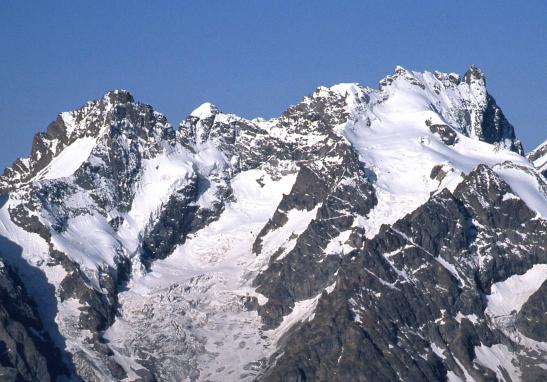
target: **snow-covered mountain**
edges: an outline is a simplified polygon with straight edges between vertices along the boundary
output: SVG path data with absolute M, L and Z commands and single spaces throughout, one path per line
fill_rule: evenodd
M 276 380 L 539 380 L 547 378 L 547 327 L 545 322 L 547 273 L 547 186 L 544 172 L 545 144 L 526 157 L 513 128 L 486 89 L 484 74 L 473 65 L 464 75 L 410 71 L 398 67 L 374 89 L 350 83 L 318 88 L 278 118 L 249 120 L 222 112 L 209 102 L 198 107 L 175 129 L 153 107 L 136 102 L 128 91 L 113 91 L 75 111 L 61 113 L 45 132 L 36 135 L 29 158 L 17 160 L 0 178 L 0 253 L 7 273 L 0 272 L 0 287 L 18 285 L 23 294 L 5 301 L 25 301 L 28 321 L 2 300 L 5 322 L 19 323 L 16 336 L 0 324 L 0 343 L 6 343 L 0 371 L 14 379 L 82 379 L 87 381 Z

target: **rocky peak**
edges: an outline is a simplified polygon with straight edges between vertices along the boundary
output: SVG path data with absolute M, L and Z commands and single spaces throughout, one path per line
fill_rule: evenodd
M 126 115 L 123 111 L 130 107 L 148 107 L 144 105 L 135 102 L 134 98 L 127 90 L 113 90 L 108 92 L 98 100 L 88 102 L 80 108 L 74 111 L 60 113 L 56 120 L 49 125 L 46 134 L 48 138 L 53 139 L 58 138 L 66 144 L 70 144 L 75 140 L 84 136 L 97 136 L 106 125 L 116 120 L 124 119 Z
M 506 118 L 503 112 L 494 99 L 488 92 L 486 88 L 486 78 L 482 71 L 475 65 L 471 65 L 464 75 L 464 82 L 458 86 L 464 86 L 463 94 L 467 94 L 468 101 L 464 113 L 459 114 L 467 126 L 466 129 L 469 135 L 483 141 L 503 147 L 523 155 L 524 153 L 521 142 L 516 137 L 514 129 L 510 122 Z
M 102 100 L 111 104 L 118 104 L 123 103 L 121 104 L 130 103 L 134 103 L 135 101 L 134 97 L 132 95 L 129 91 L 121 89 L 120 90 L 116 89 L 108 92 L 103 96 Z
M 485 98 L 485 102 L 477 109 L 471 110 L 470 116 L 471 120 L 471 134 L 482 141 L 504 147 L 521 155 L 525 154 L 520 140 L 516 136 L 513 126 L 506 118 L 503 112 L 496 103 L 495 99 L 491 95 L 487 93 Z
M 513 194 L 508 184 L 500 178 L 501 177 L 488 166 L 480 163 L 474 170 L 470 172 L 458 186 L 455 193 L 465 193 L 469 204 L 476 206 L 481 206 L 485 204 L 486 199 L 490 205 L 498 205 L 503 201 L 509 198 L 517 198 Z
M 60 113 L 54 121 L 48 125 L 46 132 L 38 133 L 34 136 L 30 157 L 16 160 L 12 166 L 6 169 L 0 179 L 0 191 L 8 191 L 30 181 L 41 172 L 67 149 L 78 141 L 89 151 L 93 149 L 92 140 L 97 144 L 102 136 L 109 135 L 104 144 L 120 136 L 132 138 L 139 138 L 154 143 L 174 137 L 174 132 L 164 116 L 154 111 L 151 106 L 136 102 L 131 94 L 124 90 L 114 90 L 108 92 L 100 99 L 88 102 L 80 108 L 74 111 Z
M 191 112 L 187 118 L 180 123 L 177 133 L 178 138 L 182 143 L 191 147 L 196 145 L 204 143 L 216 135 L 223 135 L 221 130 L 226 130 L 226 122 L 231 118 L 217 118 L 217 116 L 222 116 L 229 117 L 220 112 L 218 107 L 209 102 L 205 102 Z
M 315 91 L 306 97 L 299 103 L 288 108 L 276 122 L 278 127 L 286 130 L 286 133 L 290 134 L 289 139 L 293 138 L 298 136 L 300 141 L 304 144 L 308 141 L 316 141 L 322 137 L 330 137 L 334 138 L 334 128 L 339 125 L 348 121 L 353 109 L 361 109 L 357 105 L 367 103 L 369 99 L 368 90 L 355 83 L 341 83 L 328 88 L 323 86 L 318 87 Z
M 397 65 L 394 70 L 394 73 L 400 76 L 403 76 L 408 74 L 408 71 L 404 68 L 401 66 Z
M 465 73 L 464 76 L 464 81 L 469 85 L 476 83 L 482 86 L 486 86 L 486 81 L 485 77 L 483 73 L 477 66 L 473 64 L 468 69 Z
M 459 85 L 461 82 L 461 78 L 459 74 L 455 73 L 443 73 L 439 71 L 434 71 L 433 74 L 437 80 L 438 80 L 446 84 L 446 82 L 451 83 L 455 85 Z
M 218 146 L 222 146 L 225 148 L 236 143 L 235 138 L 239 131 L 248 130 L 252 129 L 255 125 L 254 123 L 245 119 L 235 115 L 222 113 L 219 108 L 211 103 L 207 102 L 201 105 L 190 113 L 186 119 L 180 123 L 177 133 L 178 140 L 193 150 L 196 150 L 196 145 L 200 145 L 211 142 Z
M 508 187 L 492 169 L 488 166 L 483 164 L 479 164 L 475 169 L 468 174 L 462 184 L 465 184 L 465 187 L 476 188 L 480 187 L 484 193 L 498 195 L 505 193 L 508 189 Z

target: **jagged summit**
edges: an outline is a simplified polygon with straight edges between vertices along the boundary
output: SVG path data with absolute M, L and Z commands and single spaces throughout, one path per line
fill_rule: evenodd
M 507 148 L 522 154 L 522 147 L 515 134 L 513 126 L 508 122 L 494 100 L 486 91 L 484 74 L 473 64 L 464 75 L 464 81 L 460 82 L 458 75 L 438 72 L 414 72 L 397 65 L 393 74 L 380 81 L 380 89 L 376 91 L 354 83 L 338 84 L 328 88 L 319 86 L 309 99 L 304 98 L 303 105 L 315 96 L 327 100 L 315 102 L 316 106 L 336 108 L 345 113 L 350 104 L 360 104 L 362 117 L 372 119 L 366 115 L 374 113 L 375 103 L 382 103 L 390 96 L 404 97 L 406 106 L 420 101 L 420 107 L 424 110 L 433 108 L 444 122 L 453 129 L 471 137 Z M 56 120 L 49 125 L 45 133 L 39 133 L 35 136 L 30 158 L 18 159 L 0 178 L 0 189 L 8 189 L 10 184 L 14 185 L 26 182 L 35 176 L 66 148 L 79 139 L 87 137 L 98 137 L 115 126 L 119 129 L 133 128 L 136 124 L 130 121 L 143 116 L 148 119 L 162 121 L 163 129 L 162 134 L 151 134 L 156 137 L 166 137 L 174 134 L 164 117 L 153 110 L 151 106 L 138 103 L 128 90 L 112 90 L 96 101 L 89 102 L 77 111 L 60 113 Z M 207 101 L 190 113 L 189 117 L 205 120 L 220 114 L 219 108 Z M 206 123 L 200 130 L 182 131 L 179 136 L 184 140 L 196 142 L 192 135 L 197 133 L 208 137 L 210 133 Z M 275 121 L 264 121 L 259 125 L 268 126 L 275 125 Z M 233 115 L 226 115 L 225 119 L 233 119 L 246 120 Z M 149 135 L 150 131 L 141 131 L 136 134 Z M 301 106 L 296 105 L 294 111 Z M 405 83 L 411 86 L 406 88 Z
M 133 96 L 128 90 L 122 89 L 117 89 L 109 91 L 102 97 L 103 100 L 107 100 L 108 102 L 112 104 L 123 103 L 131 103 L 135 102 L 135 100 Z
M 524 151 L 520 142 L 517 138 L 513 127 L 506 118 L 494 99 L 488 92 L 486 88 L 486 81 L 483 72 L 472 64 L 464 75 L 464 81 L 460 81 L 460 76 L 453 73 L 447 74 L 436 71 L 432 73 L 427 71 L 423 72 L 410 71 L 398 66 L 394 75 L 385 77 L 380 83 L 380 92 L 385 96 L 400 96 L 404 93 L 408 98 L 407 106 L 420 101 L 422 109 L 430 108 L 436 111 L 446 123 L 454 129 L 466 135 L 476 139 L 504 147 L 523 155 Z
M 477 82 L 484 86 L 486 85 L 486 79 L 484 74 L 480 68 L 473 63 L 465 72 L 463 76 L 465 82 L 469 85 L 473 82 Z M 397 65 L 394 70 L 394 74 L 401 77 L 409 76 L 411 77 L 417 74 L 422 75 L 429 72 L 418 72 L 407 69 L 399 65 Z M 444 73 L 437 70 L 433 72 L 438 79 L 443 78 L 449 78 L 453 79 L 455 84 L 458 85 L 460 76 L 456 73 Z
M 475 65 L 473 63 L 468 69 L 465 73 L 463 78 L 465 82 L 469 85 L 470 85 L 475 82 L 482 86 L 486 86 L 486 80 L 485 76 L 481 70 Z
M 96 147 L 102 143 L 109 144 L 102 139 L 108 135 L 108 141 L 113 141 L 122 136 L 137 136 L 143 139 L 152 138 L 151 145 L 160 144 L 162 140 L 166 140 L 174 137 L 174 132 L 164 116 L 156 111 L 149 105 L 136 102 L 133 96 L 126 90 L 114 90 L 108 92 L 98 100 L 88 102 L 80 108 L 74 111 L 60 113 L 56 119 L 48 125 L 46 132 L 36 134 L 33 141 L 30 157 L 16 160 L 12 166 L 5 169 L 4 173 L 0 178 L 0 191 L 13 189 L 34 179 L 42 179 L 70 175 L 80 167 L 88 158 L 94 150 L 101 151 Z

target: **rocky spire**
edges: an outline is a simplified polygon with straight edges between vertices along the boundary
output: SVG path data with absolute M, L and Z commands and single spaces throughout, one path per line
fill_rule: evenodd
M 469 86 L 473 83 L 477 83 L 483 86 L 487 85 L 486 84 L 486 79 L 483 73 L 476 65 L 472 64 L 467 70 L 464 75 L 464 80 Z

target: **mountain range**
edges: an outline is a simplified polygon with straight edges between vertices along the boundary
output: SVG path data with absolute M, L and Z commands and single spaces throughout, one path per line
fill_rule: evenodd
M 45 132 L 35 134 L 30 157 L 16 160 L 0 177 L 0 378 L 7 381 L 491 381 L 547 381 L 547 141 L 526 155 L 513 127 L 486 88 L 485 75 L 473 65 L 464 74 L 410 71 L 399 66 L 374 89 L 352 83 L 319 88 L 276 118 L 251 120 L 228 114 L 208 102 L 198 107 L 175 129 L 163 115 L 123 90 L 112 91 L 74 111 L 61 113 Z

